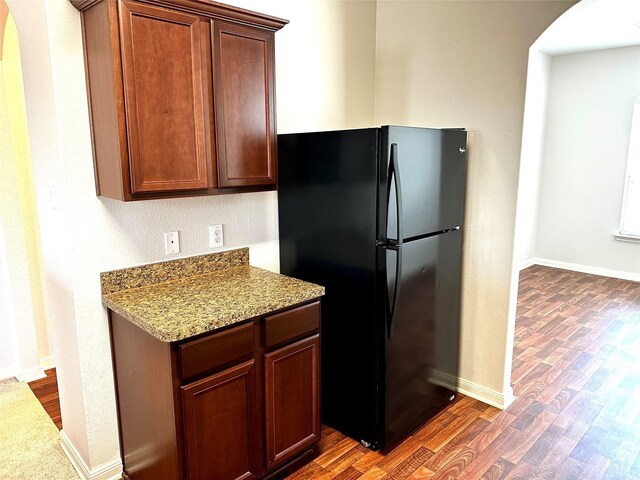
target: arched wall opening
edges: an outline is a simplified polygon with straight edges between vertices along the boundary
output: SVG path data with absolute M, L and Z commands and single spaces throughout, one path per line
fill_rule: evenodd
M 512 281 L 510 297 L 508 351 L 513 351 L 519 271 L 533 264 L 538 264 L 633 280 L 640 280 L 640 245 L 615 243 L 614 235 L 619 219 L 625 168 L 619 164 L 614 175 L 610 164 L 606 165 L 589 158 L 592 150 L 606 148 L 606 142 L 613 142 L 604 156 L 617 151 L 618 163 L 625 162 L 634 92 L 640 95 L 640 83 L 633 79 L 640 74 L 640 49 L 633 51 L 640 43 L 640 3 L 634 0 L 583 0 L 559 17 L 531 46 L 529 55 L 518 190 Z M 608 98 L 615 92 L 607 91 L 619 87 L 620 83 L 610 82 L 612 70 L 619 70 L 618 77 L 631 72 L 626 80 L 628 105 L 617 110 L 610 108 Z M 562 249 L 570 255 L 564 258 L 549 254 L 549 242 L 562 243 Z M 561 218 L 565 221 L 555 228 L 563 230 L 563 235 L 549 236 L 551 222 Z M 581 129 L 567 127 L 571 115 L 580 120 L 588 118 Z M 598 129 L 602 139 L 597 144 L 588 129 Z M 598 189 L 576 188 L 576 182 L 590 183 Z M 638 64 L 632 68 L 622 67 L 625 57 Z M 505 372 L 511 372 L 512 357 L 508 357 Z M 572 163 L 557 154 L 563 148 Z M 574 203 L 573 209 L 566 205 L 562 197 Z M 597 215 L 602 218 L 597 225 L 591 218 Z M 596 79 L 605 70 L 609 76 Z M 609 249 L 610 255 L 603 255 L 603 249 Z M 510 383 L 507 375 L 504 386 Z M 576 253 L 582 249 L 582 258 Z

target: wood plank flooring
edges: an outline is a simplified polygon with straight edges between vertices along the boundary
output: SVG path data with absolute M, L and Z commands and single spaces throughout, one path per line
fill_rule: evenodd
M 291 476 L 287 480 L 328 479 L 342 480 L 405 479 L 435 479 L 498 480 L 533 479 L 640 480 L 640 283 L 626 281 L 537 266 L 521 271 L 515 338 L 512 380 L 517 400 L 504 412 L 467 397 L 462 396 L 388 454 L 369 451 L 337 431 L 325 427 L 320 445 L 320 456 Z
M 45 370 L 47 377 L 36 381 L 30 382 L 28 384 L 34 394 L 43 406 L 48 415 L 50 416 L 59 430 L 62 430 L 62 423 L 57 383 L 57 377 L 55 368 L 51 369 Z
M 355 441 L 328 427 L 323 428 L 319 457 L 290 476 L 287 480 L 320 480 L 431 479 L 502 480 L 531 479 L 640 480 L 640 283 L 626 281 L 537 266 L 521 271 L 515 338 L 512 380 L 517 400 L 504 412 L 464 396 L 437 415 L 390 453 L 371 452 Z M 44 388 L 45 380 L 55 381 L 55 370 L 53 376 L 39 381 L 42 388 L 30 385 L 47 410 L 54 402 L 51 386 Z M 61 427 L 58 405 L 56 423 Z

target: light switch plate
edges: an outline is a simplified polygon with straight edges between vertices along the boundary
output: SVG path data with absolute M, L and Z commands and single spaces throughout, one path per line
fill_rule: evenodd
M 173 232 L 167 232 L 164 234 L 165 246 L 165 251 L 166 255 L 174 254 L 179 253 L 180 249 L 179 238 L 179 231 Z

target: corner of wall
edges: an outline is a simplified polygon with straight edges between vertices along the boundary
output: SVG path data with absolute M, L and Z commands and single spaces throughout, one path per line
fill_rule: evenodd
M 78 474 L 81 480 L 120 480 L 122 477 L 123 469 L 122 462 L 118 459 L 100 466 L 94 469 L 89 468 L 78 451 L 64 431 L 60 430 L 60 443 L 63 450 L 69 459 L 72 465 Z
M 541 178 L 543 169 L 549 82 L 551 58 L 546 54 L 539 51 L 535 43 L 529 50 L 523 123 L 516 211 L 516 220 L 514 240 L 514 264 L 519 267 L 535 256 L 537 239 Z

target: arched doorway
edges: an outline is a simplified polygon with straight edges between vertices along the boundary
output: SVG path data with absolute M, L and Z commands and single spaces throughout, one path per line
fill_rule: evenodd
M 594 307 L 584 312 L 567 307 L 580 303 L 589 306 L 589 298 L 557 295 L 559 306 L 539 309 L 539 325 L 555 322 L 559 328 L 549 327 L 543 332 L 523 324 L 516 328 L 516 309 L 520 271 L 531 265 L 542 265 L 591 274 L 635 280 L 640 279 L 640 245 L 615 245 L 614 235 L 619 220 L 625 165 L 616 165 L 617 173 L 613 174 L 613 151 L 617 149 L 618 163 L 625 162 L 634 95 L 640 94 L 640 83 L 629 76 L 623 82 L 608 75 L 621 67 L 623 61 L 640 57 L 640 4 L 633 0 L 596 0 L 579 2 L 555 21 L 530 47 L 519 181 L 509 324 L 510 339 L 523 334 L 549 339 L 564 326 L 564 332 L 554 339 L 557 348 L 565 348 L 564 342 L 573 337 L 587 351 L 589 342 L 596 334 L 588 328 L 603 328 L 616 319 L 606 318 L 597 309 L 616 309 L 615 305 Z M 623 262 L 606 267 L 601 247 L 608 242 L 614 249 L 624 249 Z M 605 277 L 583 277 L 552 273 L 567 285 L 574 280 L 584 283 L 603 284 Z M 609 164 L 587 164 L 590 154 L 600 148 L 606 148 Z M 563 242 L 563 250 L 573 257 L 556 257 L 540 246 Z M 610 108 L 615 93 L 620 98 L 622 88 L 629 100 L 627 105 L 617 110 Z M 568 325 L 561 317 L 582 316 L 583 325 Z M 574 157 L 574 169 L 569 163 L 557 168 L 564 159 L 558 151 L 564 151 L 564 157 Z M 565 217 L 556 230 L 552 230 L 550 219 Z M 522 364 L 513 365 L 509 359 L 506 371 L 517 370 Z M 626 70 L 640 76 L 639 66 Z M 516 354 L 522 353 L 519 342 L 515 342 Z M 595 237 L 601 238 L 601 245 L 595 247 Z M 590 233 L 582 233 L 586 224 Z M 589 182 L 598 187 L 586 188 Z M 600 223 L 596 225 L 594 217 L 599 217 Z M 605 71 L 608 77 L 598 77 Z M 596 143 L 596 136 L 604 137 Z M 587 252 L 582 258 L 577 254 Z
M 15 376 L 18 380 L 29 381 L 43 376 L 43 367 L 48 368 L 52 362 L 52 357 L 45 313 L 38 216 L 32 170 L 17 29 L 14 21 L 4 0 L 0 0 L 0 177 L 4 180 L 0 198 L 0 378 Z

